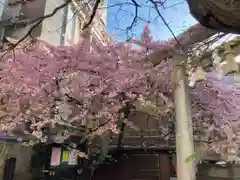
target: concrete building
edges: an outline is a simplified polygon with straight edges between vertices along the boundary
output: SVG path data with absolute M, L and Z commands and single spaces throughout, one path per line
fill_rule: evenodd
M 5 31 L 0 33 L 9 39 L 13 40 L 17 40 L 21 38 L 28 33 L 35 23 L 27 23 L 32 22 L 37 19 L 37 21 L 41 20 L 44 16 L 51 16 L 46 18 L 29 34 L 28 39 L 35 38 L 39 38 L 48 42 L 55 45 L 64 44 L 70 41 L 73 42 L 77 42 L 79 39 L 79 34 L 84 24 L 88 19 L 92 11 L 95 0 L 86 1 L 86 2 L 78 0 L 72 0 L 71 3 L 56 11 L 56 8 L 60 6 L 66 2 L 65 0 L 29 0 L 24 3 L 19 3 L 18 4 L 19 0 L 1 0 L 0 8 L 1 18 L 0 29 Z M 105 31 L 106 27 L 107 10 L 106 6 L 107 2 L 106 0 L 102 0 L 98 13 L 92 24 L 92 33 L 93 41 L 97 41 L 97 43 L 103 43 L 109 39 Z

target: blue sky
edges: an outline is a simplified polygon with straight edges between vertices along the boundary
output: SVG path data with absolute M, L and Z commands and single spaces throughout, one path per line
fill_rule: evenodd
M 107 27 L 108 31 L 115 39 L 120 40 L 124 40 L 127 36 L 125 29 L 130 25 L 134 16 L 134 6 L 128 5 L 122 6 L 122 10 L 118 12 L 119 6 L 112 7 L 110 6 L 125 2 L 131 2 L 131 0 L 108 0 L 108 22 Z M 180 33 L 190 26 L 196 23 L 195 19 L 193 19 L 189 12 L 187 5 L 185 0 L 167 0 L 167 2 L 165 5 L 165 9 L 160 7 L 160 11 L 169 25 L 176 35 Z M 129 36 L 134 35 L 132 36 L 138 37 L 142 30 L 143 25 L 147 23 L 147 21 L 151 21 L 149 25 L 154 39 L 162 40 L 166 40 L 172 37 L 171 34 L 160 18 L 156 19 L 157 15 L 154 9 L 149 7 L 145 7 L 141 6 L 139 10 L 140 17 L 144 20 L 139 20 L 136 25 L 132 30 L 132 32 L 129 32 Z M 146 0 L 136 0 L 139 4 L 143 5 L 143 4 L 148 6 L 151 4 L 146 4 Z

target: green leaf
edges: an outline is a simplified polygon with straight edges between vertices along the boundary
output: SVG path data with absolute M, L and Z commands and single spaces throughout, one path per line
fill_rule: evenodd
M 193 153 L 195 154 L 190 155 L 185 158 L 185 162 L 187 163 L 197 159 L 197 153 Z

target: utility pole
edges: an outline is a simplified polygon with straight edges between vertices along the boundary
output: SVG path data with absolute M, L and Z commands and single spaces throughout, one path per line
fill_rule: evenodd
M 189 156 L 193 156 L 194 152 L 193 133 L 192 123 L 191 108 L 191 104 L 189 95 L 189 91 L 188 84 L 186 76 L 186 69 L 187 57 L 183 56 L 177 53 L 173 58 L 173 74 L 174 98 L 175 105 L 176 121 L 176 143 L 177 165 L 177 180 L 196 180 L 195 174 L 195 170 L 194 166 L 193 161 L 185 161 Z

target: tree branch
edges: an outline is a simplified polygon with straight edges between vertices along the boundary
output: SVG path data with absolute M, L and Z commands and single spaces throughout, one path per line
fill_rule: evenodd
M 130 26 L 126 28 L 128 29 L 127 30 L 131 29 L 133 27 L 137 20 L 138 16 L 138 8 L 141 6 L 135 1 L 137 0 L 131 0 L 133 4 L 135 7 L 135 12 L 134 17 Z
M 192 26 L 187 30 L 182 33 L 178 36 L 177 37 L 178 40 L 182 45 L 183 46 L 187 48 L 191 45 L 204 40 L 212 36 L 217 33 L 217 32 L 204 27 L 203 26 L 199 24 L 196 24 Z M 147 60 L 151 62 L 154 66 L 155 65 L 159 64 L 161 60 L 167 58 L 171 57 L 175 52 L 176 54 L 176 50 L 179 45 L 176 41 L 175 39 L 172 39 L 165 43 L 169 45 L 167 46 L 163 46 L 165 45 L 163 44 L 160 49 L 151 53 L 147 56 Z
M 173 31 L 168 24 L 165 19 L 160 12 L 158 8 L 158 7 L 157 3 L 153 0 L 149 0 L 153 5 L 157 13 L 163 22 L 164 24 L 168 29 L 177 43 L 180 45 L 181 45 L 181 44 L 178 39 L 175 35 Z
M 72 0 L 66 0 L 66 2 L 59 6 L 55 8 L 52 12 L 52 13 L 40 17 L 35 19 L 35 20 L 30 21 L 28 24 L 32 24 L 35 23 L 24 36 L 15 43 L 5 50 L 3 51 L 7 51 L 3 54 L 2 58 L 7 53 L 15 48 L 21 43 L 29 36 L 31 35 L 32 31 L 46 19 L 52 17 L 54 15 L 61 9 L 68 5 L 71 1 Z
M 97 12 L 99 4 L 100 4 L 101 0 L 96 0 L 95 4 L 94 5 L 93 10 L 90 17 L 89 21 L 83 26 L 83 30 L 89 27 L 89 26 L 92 22 Z

